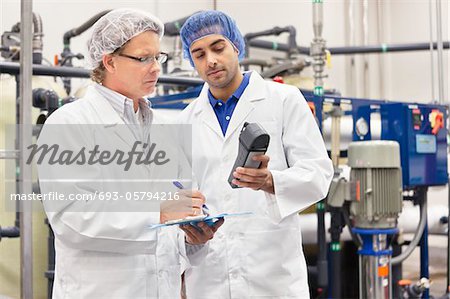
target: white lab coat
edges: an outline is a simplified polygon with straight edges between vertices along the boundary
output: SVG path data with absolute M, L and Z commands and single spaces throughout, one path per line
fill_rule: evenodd
M 202 263 L 187 270 L 186 279 L 187 297 L 192 299 L 211 298 L 308 298 L 307 270 L 302 248 L 301 233 L 297 213 L 326 196 L 333 174 L 332 164 L 327 154 L 322 137 L 306 101 L 296 87 L 263 80 L 257 73 L 253 71 L 248 85 L 237 104 L 224 138 L 215 114 L 208 100 L 208 87 L 206 83 L 198 99 L 192 102 L 181 114 L 179 122 L 192 124 L 192 163 L 194 174 L 198 180 L 200 190 L 205 195 L 211 214 L 226 212 L 243 212 L 252 211 L 254 215 L 244 218 L 227 218 L 224 224 L 209 243 L 209 251 Z M 233 189 L 226 182 L 237 155 L 239 133 L 245 121 L 260 123 L 270 135 L 270 143 L 267 154 L 270 158 L 269 166 L 275 185 L 275 195 L 249 189 Z
M 90 210 L 87 202 L 76 202 L 70 207 L 65 203 L 58 209 L 43 202 L 49 220 L 55 234 L 56 263 L 53 298 L 109 298 L 126 298 L 130 299 L 143 298 L 179 298 L 180 290 L 180 275 L 183 270 L 181 265 L 182 259 L 185 255 L 184 233 L 177 228 L 149 229 L 150 224 L 159 223 L 159 212 L 107 212 Z M 50 116 L 45 124 L 125 124 L 106 99 L 101 96 L 93 87 L 89 87 L 84 97 L 59 109 Z M 80 193 L 89 190 L 107 191 L 107 182 L 101 181 L 107 175 L 95 166 L 83 165 L 80 170 L 83 178 L 100 180 L 86 185 L 78 183 L 69 186 L 50 182 L 41 182 L 41 193 L 57 192 L 64 188 L 64 193 Z M 124 150 L 129 150 L 130 146 L 120 134 L 110 134 L 103 140 Z M 57 140 L 62 143 L 82 143 L 86 141 L 82 133 L 73 132 L 75 136 L 58 136 Z M 56 165 L 43 173 L 41 166 L 40 173 L 47 179 L 59 178 L 65 174 Z M 132 169 L 135 177 L 146 177 L 147 173 L 141 168 Z M 77 205 L 87 207 L 85 212 L 69 212 Z M 112 173 L 107 174 L 108 179 L 121 179 Z M 158 123 L 158 113 L 154 113 L 154 122 Z M 40 139 L 46 134 L 46 127 L 44 126 Z

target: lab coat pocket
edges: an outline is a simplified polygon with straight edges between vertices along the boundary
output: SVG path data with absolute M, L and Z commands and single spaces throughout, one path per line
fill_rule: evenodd
M 139 298 L 141 299 L 154 297 L 148 292 L 153 292 L 157 295 L 157 287 L 151 277 L 155 275 L 149 274 L 145 265 L 145 260 L 137 256 L 126 256 L 120 257 L 118 256 L 114 258 L 107 258 L 99 257 L 96 259 L 102 261 L 97 263 L 95 268 L 87 264 L 80 266 L 80 286 L 78 298 L 106 298 L 110 299 L 115 298 Z
M 246 255 L 244 271 L 246 272 L 250 296 L 295 296 L 295 290 L 294 286 L 300 280 L 298 268 L 302 266 L 301 261 L 301 247 L 298 230 L 293 228 L 281 228 L 279 229 L 260 231 L 253 231 L 245 233 L 244 242 L 244 247 L 246 251 Z

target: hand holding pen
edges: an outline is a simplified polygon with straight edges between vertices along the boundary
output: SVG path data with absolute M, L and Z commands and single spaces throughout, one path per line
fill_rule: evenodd
M 185 190 L 181 192 L 180 191 L 177 200 L 165 201 L 161 203 L 160 222 L 162 224 L 175 221 L 181 220 L 190 217 L 195 217 L 202 216 L 202 207 L 205 201 L 205 198 L 201 192 L 197 190 Z
M 211 226 L 210 226 L 204 222 L 199 222 L 196 226 L 188 225 L 180 225 L 180 228 L 185 232 L 186 236 L 186 242 L 193 245 L 203 244 L 207 242 L 208 240 L 212 239 L 215 233 L 218 229 L 224 222 L 224 219 L 222 218 Z M 202 209 L 203 215 L 209 215 L 209 211 L 204 202 L 203 201 Z M 184 190 L 184 186 L 178 181 L 174 181 L 173 183 L 179 190 Z M 201 194 L 201 192 L 197 190 L 192 190 L 193 194 L 197 192 Z
M 177 181 L 173 181 L 173 185 L 176 187 L 181 190 L 185 190 L 185 189 L 181 182 Z M 209 210 L 205 203 L 203 203 L 202 208 L 202 214 L 205 215 L 209 215 Z M 193 189 L 192 191 L 194 191 Z

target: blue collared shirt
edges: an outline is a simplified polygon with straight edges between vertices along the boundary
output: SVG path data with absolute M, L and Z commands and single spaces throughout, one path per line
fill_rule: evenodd
M 242 81 L 240 85 L 233 94 L 230 98 L 228 98 L 226 102 L 219 100 L 214 97 L 210 91 L 208 91 L 208 95 L 209 101 L 215 113 L 221 128 L 223 135 L 225 136 L 226 131 L 231 119 L 232 115 L 237 104 L 239 99 L 242 95 L 249 83 L 251 72 L 246 72 Z

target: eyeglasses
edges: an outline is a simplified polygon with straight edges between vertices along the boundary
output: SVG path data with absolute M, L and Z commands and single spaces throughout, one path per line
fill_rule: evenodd
M 143 64 L 144 65 L 148 65 L 153 63 L 156 61 L 160 64 L 162 64 L 166 62 L 168 58 L 168 54 L 163 52 L 160 52 L 159 54 L 155 56 L 137 57 L 121 53 L 117 55 L 120 56 L 125 57 L 139 62 Z

